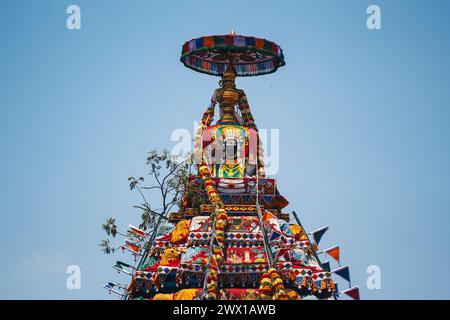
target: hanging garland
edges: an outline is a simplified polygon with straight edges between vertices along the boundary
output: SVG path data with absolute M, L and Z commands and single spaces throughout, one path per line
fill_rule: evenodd
M 208 268 L 209 272 L 206 278 L 206 299 L 217 299 L 218 279 L 218 271 L 224 260 L 224 254 L 223 249 L 225 246 L 225 231 L 227 223 L 227 213 L 223 208 L 224 206 L 220 197 L 214 185 L 214 182 L 211 177 L 210 169 L 203 157 L 202 152 L 202 138 L 204 130 L 210 125 L 213 119 L 215 102 L 213 97 L 210 107 L 207 108 L 203 114 L 200 126 L 197 132 L 194 144 L 196 159 L 202 159 L 201 163 L 198 167 L 198 171 L 203 183 L 208 198 L 213 207 L 211 214 L 211 220 L 214 225 L 211 237 L 212 245 L 212 252 L 210 252 L 209 264 Z M 217 244 L 214 243 L 216 240 Z
M 213 95 L 210 106 L 204 111 L 200 124 L 195 136 L 194 141 L 194 160 L 197 164 L 203 162 L 203 134 L 205 130 L 211 123 L 214 117 L 214 108 L 216 103 Z
M 238 102 L 238 106 L 244 121 L 244 126 L 250 127 L 258 132 L 258 130 L 253 117 L 244 91 L 240 89 L 240 98 Z M 258 175 L 263 177 L 265 176 L 264 163 L 264 152 L 262 144 L 258 133 L 258 142 L 257 159 Z
M 223 209 L 224 206 L 211 178 L 211 173 L 209 167 L 205 162 L 199 165 L 199 173 L 201 177 L 208 197 L 210 202 L 213 206 L 213 209 L 211 213 L 211 220 L 214 224 L 214 231 L 211 237 L 211 241 L 213 242 L 212 248 L 212 252 L 210 252 L 209 269 L 209 274 L 207 275 L 206 296 L 207 299 L 217 299 L 218 277 L 218 270 L 223 262 L 224 260 L 224 254 L 223 249 L 225 246 L 225 230 L 227 223 L 227 215 L 226 210 Z M 214 242 L 214 237 L 217 243 L 216 245 Z
M 260 292 L 262 300 L 289 300 L 289 296 L 284 287 L 283 282 L 278 271 L 274 268 L 270 268 L 267 272 L 264 272 L 261 278 L 260 285 Z

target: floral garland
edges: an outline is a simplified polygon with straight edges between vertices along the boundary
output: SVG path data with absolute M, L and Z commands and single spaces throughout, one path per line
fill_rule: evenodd
M 245 94 L 243 90 L 240 90 L 240 98 L 238 102 L 239 109 L 241 113 L 242 117 L 244 121 L 244 125 L 254 129 L 258 132 L 258 130 L 253 117 Z M 258 176 L 265 176 L 264 165 L 264 152 L 262 144 L 258 133 L 258 147 L 257 154 Z
M 260 284 L 260 291 L 261 299 L 264 300 L 271 300 L 273 291 L 272 284 L 269 272 L 264 272 L 261 279 Z
M 278 271 L 272 268 L 269 271 L 274 292 L 273 296 L 273 300 L 288 300 L 289 298 L 288 294 L 287 294 L 283 284 L 283 281 Z
M 210 125 L 214 117 L 214 108 L 216 103 L 214 101 L 214 96 L 211 102 L 211 103 L 211 104 L 205 111 L 203 114 L 201 122 L 194 139 L 194 157 L 195 163 L 202 163 L 203 161 L 203 133 L 206 128 Z
M 217 245 L 213 245 L 213 252 L 211 253 L 210 266 L 210 270 L 207 281 L 207 286 L 206 299 L 217 299 L 218 270 L 224 259 L 223 249 L 225 246 L 225 230 L 227 223 L 227 214 L 222 201 L 214 185 L 214 181 L 211 179 L 211 175 L 209 167 L 204 161 L 199 167 L 199 173 L 202 179 L 208 197 L 214 208 L 211 213 L 211 219 L 215 225 L 215 235 L 212 236 L 217 240 Z M 215 241 L 212 238 L 211 241 Z
M 260 292 L 262 300 L 289 300 L 289 296 L 284 287 L 283 282 L 279 273 L 276 269 L 270 268 L 268 271 L 263 273 L 260 283 Z
M 207 274 L 206 297 L 208 299 L 217 299 L 218 279 L 218 271 L 220 266 L 224 260 L 224 255 L 223 248 L 225 248 L 225 231 L 227 223 L 227 214 L 222 201 L 215 187 L 214 182 L 211 177 L 210 169 L 206 162 L 204 161 L 202 153 L 202 138 L 203 132 L 211 123 L 214 116 L 214 102 L 212 102 L 210 107 L 204 112 L 200 126 L 195 139 L 194 146 L 197 159 L 202 159 L 201 163 L 198 167 L 198 171 L 203 183 L 207 195 L 210 202 L 213 206 L 213 210 L 211 212 L 211 220 L 215 225 L 215 232 L 214 236 L 217 242 L 217 245 L 213 245 L 213 251 L 210 258 L 210 268 L 208 276 Z

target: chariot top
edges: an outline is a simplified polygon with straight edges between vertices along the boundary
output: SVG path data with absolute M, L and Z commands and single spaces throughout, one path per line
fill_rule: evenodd
M 275 72 L 280 67 L 285 65 L 283 52 L 280 46 L 275 43 L 265 39 L 248 36 L 238 35 L 232 32 L 228 35 L 219 35 L 205 36 L 187 41 L 182 48 L 181 62 L 187 67 L 199 72 L 222 77 L 229 64 L 233 66 L 237 76 L 254 76 L 267 74 Z

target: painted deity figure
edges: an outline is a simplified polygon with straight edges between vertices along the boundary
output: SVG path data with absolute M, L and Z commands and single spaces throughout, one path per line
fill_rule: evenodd
M 236 88 L 235 81 L 236 74 L 234 69 L 231 65 L 224 74 L 220 83 L 220 87 L 215 91 L 212 99 L 214 104 L 219 103 L 220 117 L 216 125 L 210 126 L 207 128 L 203 136 L 203 148 L 209 163 L 213 176 L 220 178 L 236 178 L 255 177 L 258 163 L 261 173 L 263 170 L 262 157 L 258 157 L 258 151 L 260 153 L 258 133 L 246 99 L 244 91 Z

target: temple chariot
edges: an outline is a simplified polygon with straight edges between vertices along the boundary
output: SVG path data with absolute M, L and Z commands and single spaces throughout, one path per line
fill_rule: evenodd
M 182 48 L 181 62 L 192 70 L 220 77 L 219 86 L 213 94 L 210 104 L 203 113 L 200 126 L 194 141 L 194 159 L 198 171 L 189 177 L 182 204 L 178 211 L 171 213 L 168 219 L 172 227 L 158 233 L 145 248 L 137 248 L 141 262 L 129 272 L 132 278 L 123 295 L 126 299 L 177 300 L 274 300 L 339 299 L 341 293 L 359 300 L 359 291 L 355 286 L 339 292 L 333 276 L 338 275 L 350 282 L 348 266 L 340 266 L 339 246 L 320 251 L 318 245 L 322 236 L 329 227 L 323 227 L 307 234 L 295 212 L 283 212 L 288 202 L 278 189 L 278 180 L 265 176 L 263 147 L 245 92 L 236 86 L 236 77 L 263 75 L 273 73 L 285 64 L 282 48 L 275 43 L 261 38 L 233 34 L 206 36 L 187 41 Z M 333 258 L 338 265 L 334 271 L 330 270 L 330 261 L 321 261 L 319 254 Z M 202 192 L 204 201 L 200 203 L 194 199 L 195 192 Z M 119 262 L 115 267 L 119 271 L 132 266 Z M 110 283 L 106 289 L 114 290 L 114 284 Z

